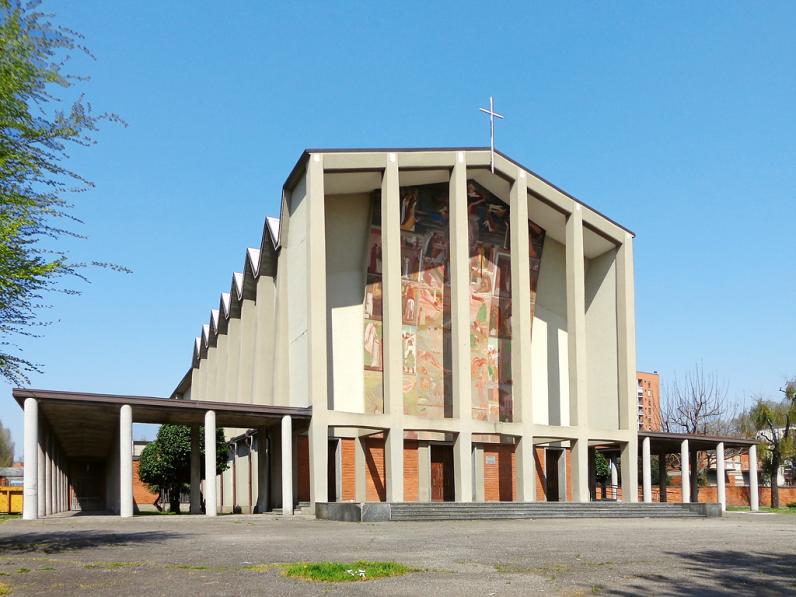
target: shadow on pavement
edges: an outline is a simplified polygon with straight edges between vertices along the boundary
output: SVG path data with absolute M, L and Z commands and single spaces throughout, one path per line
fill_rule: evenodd
M 686 577 L 674 578 L 663 572 L 637 575 L 637 581 L 624 588 L 605 591 L 611 594 L 633 596 L 646 593 L 667 596 L 700 595 L 708 596 L 729 595 L 783 595 L 796 593 L 796 554 L 756 553 L 728 550 L 711 550 L 691 553 L 680 553 L 670 552 L 666 554 L 685 560 Z
M 33 553 L 38 552 L 50 554 L 109 546 L 120 546 L 138 544 L 156 543 L 178 537 L 187 537 L 187 534 L 155 531 L 122 533 L 83 531 L 75 532 L 41 532 L 35 533 L 27 532 L 0 537 L 0 555 L 14 553 Z

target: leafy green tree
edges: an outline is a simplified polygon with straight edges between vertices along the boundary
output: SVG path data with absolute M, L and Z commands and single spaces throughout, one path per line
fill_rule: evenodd
M 80 263 L 72 261 L 62 248 L 65 238 L 83 238 L 68 227 L 80 222 L 70 213 L 72 206 L 65 198 L 70 192 L 87 190 L 93 184 L 67 167 L 68 147 L 91 146 L 100 121 L 122 121 L 114 114 L 93 114 L 91 106 L 81 94 L 63 109 L 60 96 L 66 96 L 66 90 L 88 79 L 65 72 L 65 65 L 76 52 L 92 56 L 81 43 L 83 38 L 72 30 L 51 24 L 51 16 L 37 10 L 38 3 L 19 0 L 0 0 L 0 375 L 13 383 L 28 382 L 27 374 L 40 370 L 37 365 L 21 357 L 11 339 L 19 335 L 36 335 L 33 329 L 47 323 L 40 320 L 38 314 L 47 293 L 54 291 L 77 294 L 76 290 L 58 285 L 63 278 L 85 279 L 83 272 L 89 265 L 127 271 L 115 265 L 98 262 Z
M 777 479 L 779 469 L 787 460 L 796 457 L 796 444 L 793 427 L 796 422 L 796 379 L 788 382 L 783 390 L 785 396 L 781 401 L 765 400 L 759 397 L 754 405 L 741 418 L 741 427 L 747 434 L 756 438 L 761 442 L 760 456 L 763 463 L 764 470 L 771 482 L 771 508 L 779 508 L 779 495 Z
M 165 424 L 160 427 L 156 439 L 144 448 L 139 461 L 139 479 L 153 490 L 160 493 L 167 492 L 170 497 L 170 510 L 179 514 L 179 493 L 190 484 L 190 465 L 191 453 L 190 426 Z M 224 438 L 223 429 L 217 429 L 216 438 L 216 475 L 227 469 L 227 444 Z M 205 452 L 203 426 L 200 430 L 200 450 L 203 462 Z M 204 480 L 204 466 L 201 466 L 201 473 Z
M 14 460 L 14 454 L 15 446 L 12 439 L 10 430 L 0 423 L 0 467 L 8 467 L 12 465 Z

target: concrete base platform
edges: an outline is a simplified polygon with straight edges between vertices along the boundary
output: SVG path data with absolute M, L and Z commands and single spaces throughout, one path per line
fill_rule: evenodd
M 700 518 L 722 516 L 719 504 L 661 504 L 602 502 L 578 503 L 552 502 L 533 502 L 529 503 L 509 502 L 478 503 L 436 502 L 428 503 L 316 503 L 315 514 L 318 519 L 352 522 L 371 522 L 433 520 L 543 519 L 554 518 Z

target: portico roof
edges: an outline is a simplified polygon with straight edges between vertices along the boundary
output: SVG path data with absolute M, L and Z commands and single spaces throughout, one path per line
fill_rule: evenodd
M 203 401 L 179 400 L 160 397 L 121 395 L 16 388 L 11 392 L 21 408 L 26 398 L 34 398 L 38 401 L 40 417 L 44 417 L 59 440 L 69 458 L 80 459 L 104 458 L 118 428 L 119 410 L 124 404 L 132 407 L 133 421 L 137 423 L 170 424 L 203 424 L 206 411 L 215 411 L 217 427 L 254 428 L 268 427 L 278 423 L 284 415 L 289 415 L 295 420 L 294 427 L 299 429 L 307 424 L 311 416 L 311 408 Z
M 655 453 L 679 453 L 682 441 L 688 439 L 690 451 L 698 451 L 715 450 L 718 443 L 723 443 L 725 448 L 748 448 L 759 443 L 755 440 L 747 438 L 693 434 L 687 434 L 667 432 L 638 431 L 638 439 L 650 438 L 650 452 Z M 641 450 L 641 441 L 639 441 L 639 450 Z

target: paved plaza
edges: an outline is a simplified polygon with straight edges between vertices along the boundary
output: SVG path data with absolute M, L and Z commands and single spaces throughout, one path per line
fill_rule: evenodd
M 0 581 L 16 595 L 312 595 L 507 595 L 534 594 L 583 595 L 692 595 L 779 595 L 796 593 L 796 515 L 731 513 L 723 519 L 653 520 L 528 520 L 382 523 L 364 524 L 319 521 L 309 518 L 286 520 L 270 516 L 223 516 L 213 519 L 190 516 L 141 516 L 129 519 L 107 516 L 66 516 L 30 522 L 15 520 L 0 524 Z M 419 570 L 403 577 L 341 584 L 317 584 L 283 577 L 276 563 L 319 561 L 392 560 Z

